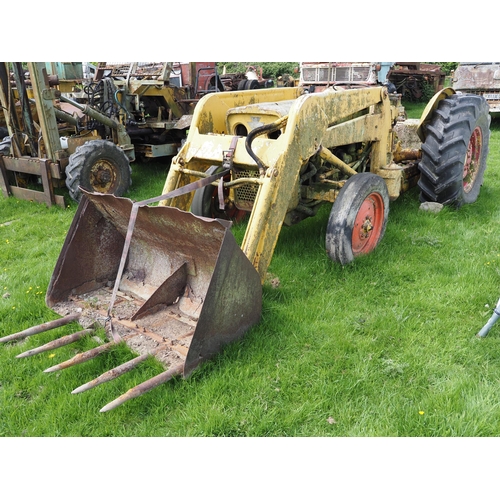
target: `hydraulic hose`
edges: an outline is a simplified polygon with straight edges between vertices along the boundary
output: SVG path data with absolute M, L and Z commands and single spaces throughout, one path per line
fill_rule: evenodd
M 261 160 L 253 151 L 251 148 L 251 144 L 256 137 L 264 134 L 274 132 L 285 126 L 288 118 L 288 115 L 279 119 L 272 123 L 253 129 L 248 135 L 245 142 L 245 147 L 247 152 L 251 157 L 255 161 L 259 168 L 260 176 L 262 177 L 265 175 L 266 167 Z
M 113 95 L 114 101 L 117 105 L 117 106 L 123 110 L 127 119 L 127 123 L 131 125 L 138 125 L 138 124 L 131 116 L 131 114 L 123 104 L 118 98 L 118 94 L 125 94 L 124 90 L 122 89 L 117 89 Z

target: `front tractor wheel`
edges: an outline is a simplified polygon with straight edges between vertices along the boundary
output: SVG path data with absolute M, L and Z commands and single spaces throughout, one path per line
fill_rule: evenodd
M 237 209 L 229 199 L 229 190 L 224 187 L 223 192 L 225 203 L 223 210 L 220 208 L 219 203 L 218 188 L 211 185 L 207 185 L 199 189 L 195 192 L 191 206 L 191 212 L 195 215 L 210 218 L 216 218 L 238 222 L 242 220 L 247 216 L 248 212 Z M 212 166 L 205 172 L 208 176 L 212 175 L 220 171 L 222 167 L 216 166 Z M 227 182 L 230 180 L 230 173 L 222 178 L 222 181 Z
M 333 205 L 328 221 L 326 239 L 326 246 L 327 252 L 331 259 L 344 265 L 353 261 L 356 257 L 372 252 L 376 247 L 384 235 L 389 211 L 389 195 L 385 182 L 380 176 L 370 173 L 361 173 L 353 176 L 345 183 Z
M 108 140 L 93 140 L 85 143 L 77 148 L 75 152 L 70 156 L 68 165 L 66 169 L 66 185 L 73 200 L 79 202 L 82 195 L 79 186 L 90 192 L 97 192 L 121 196 L 128 191 L 131 185 L 131 169 L 128 158 L 120 148 Z
M 489 147 L 490 125 L 491 119 L 487 102 L 480 96 L 464 94 L 455 94 L 442 100 L 426 128 L 426 139 L 422 146 L 422 158 L 419 164 L 420 175 L 419 186 L 421 190 L 420 197 L 421 202 L 431 201 L 457 207 L 475 202 L 478 198 L 483 179 Z

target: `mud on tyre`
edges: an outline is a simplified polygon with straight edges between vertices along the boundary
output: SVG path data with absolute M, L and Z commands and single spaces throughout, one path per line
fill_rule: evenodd
M 370 173 L 360 173 L 349 178 L 340 191 L 332 207 L 327 225 L 326 242 L 326 249 L 329 256 L 332 260 L 345 265 L 353 261 L 356 257 L 373 252 L 385 233 L 389 211 L 389 195 L 385 181 L 380 176 Z
M 129 160 L 123 151 L 112 142 L 105 140 L 93 140 L 85 143 L 77 148 L 75 152 L 70 156 L 69 163 L 66 169 L 66 185 L 73 200 L 79 202 L 82 195 L 79 187 L 91 192 L 97 192 L 121 196 L 128 191 L 131 185 L 131 169 Z
M 422 157 L 419 164 L 420 176 L 418 184 L 420 191 L 420 202 L 430 201 L 457 207 L 477 201 L 483 179 L 488 152 L 490 132 L 489 127 L 491 119 L 487 102 L 480 96 L 464 94 L 456 94 L 448 97 L 440 102 L 430 122 L 426 127 L 426 138 L 422 146 Z

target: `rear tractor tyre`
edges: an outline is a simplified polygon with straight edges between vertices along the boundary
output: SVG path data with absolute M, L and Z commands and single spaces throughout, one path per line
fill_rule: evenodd
M 456 94 L 441 100 L 426 130 L 426 138 L 422 146 L 422 156 L 419 166 L 420 174 L 419 185 L 421 202 L 431 201 L 458 208 L 462 205 L 472 203 L 477 200 L 483 180 L 489 146 L 490 132 L 489 128 L 491 119 L 487 102 L 480 96 L 464 94 Z
M 216 218 L 238 222 L 242 220 L 248 212 L 240 210 L 233 206 L 226 204 L 223 210 L 220 209 L 219 203 L 218 188 L 211 185 L 207 185 L 202 188 L 196 189 L 191 206 L 191 212 L 195 215 L 210 218 Z M 214 165 L 210 167 L 206 172 L 207 175 L 212 175 L 220 171 L 222 167 Z M 230 180 L 230 173 L 222 178 L 226 182 Z M 228 194 L 228 190 L 224 189 L 224 197 L 227 201 Z
M 82 196 L 79 186 L 90 192 L 96 192 L 121 196 L 128 191 L 131 185 L 131 170 L 129 159 L 121 149 L 112 142 L 105 140 L 93 140 L 85 143 L 77 148 L 75 152 L 70 156 L 69 163 L 66 169 L 66 185 L 73 200 L 79 202 Z
M 360 173 L 349 178 L 342 188 L 332 207 L 327 225 L 326 244 L 327 252 L 331 259 L 344 265 L 353 261 L 356 257 L 370 253 L 374 250 L 384 235 L 389 211 L 389 195 L 385 181 L 380 176 L 370 173 Z

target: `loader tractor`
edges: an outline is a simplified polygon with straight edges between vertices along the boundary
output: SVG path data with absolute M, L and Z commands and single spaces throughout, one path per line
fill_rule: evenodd
M 418 184 L 421 201 L 458 207 L 476 201 L 482 183 L 488 151 L 490 118 L 485 100 L 477 95 L 455 94 L 452 89 L 444 89 L 433 97 L 419 120 L 406 120 L 397 95 L 390 95 L 384 86 L 363 86 L 346 90 L 333 88 L 317 93 L 308 93 L 300 86 L 209 94 L 201 99 L 195 110 L 187 140 L 173 160 L 161 196 L 139 202 L 106 194 L 84 192 L 49 284 L 45 303 L 62 317 L 3 338 L 0 342 L 12 342 L 77 320 L 85 329 L 29 350 L 18 357 L 34 355 L 74 341 L 98 326 L 105 327 L 110 341 L 45 370 L 51 372 L 79 364 L 125 341 L 138 356 L 72 391 L 78 393 L 115 378 L 153 355 L 166 366 L 163 372 L 133 388 L 102 408 L 106 412 L 178 375 L 188 376 L 196 367 L 261 320 L 262 288 L 282 226 L 295 224 L 315 215 L 323 204 L 332 205 L 325 234 L 326 255 L 343 267 L 357 258 L 375 251 L 385 232 L 391 202 L 404 191 Z M 245 219 L 246 231 L 241 245 L 236 244 L 230 224 Z

